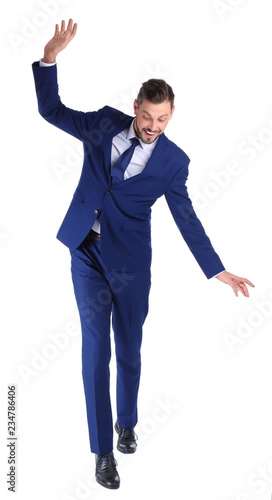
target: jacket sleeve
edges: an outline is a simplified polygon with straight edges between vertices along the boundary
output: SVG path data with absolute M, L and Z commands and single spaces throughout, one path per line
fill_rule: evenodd
M 83 112 L 74 110 L 67 107 L 62 103 L 58 93 L 57 70 L 57 65 L 46 67 L 40 67 L 38 62 L 33 62 L 32 67 L 38 103 L 38 110 L 42 117 L 50 123 L 64 131 L 83 141 L 93 127 L 98 115 L 98 111 L 90 112 Z
M 207 235 L 201 222 L 195 212 L 188 194 L 186 183 L 188 176 L 188 167 L 191 160 L 187 157 L 186 161 L 173 178 L 165 193 L 166 200 L 176 224 L 184 240 L 197 261 L 202 270 L 208 279 L 219 273 L 225 269 L 218 255 L 215 251 L 208 236 Z

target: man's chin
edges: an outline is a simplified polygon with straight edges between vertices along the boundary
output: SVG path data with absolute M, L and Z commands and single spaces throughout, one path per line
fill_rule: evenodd
M 152 135 L 147 134 L 144 130 L 143 130 L 141 134 L 141 139 L 144 143 L 149 144 L 153 142 L 158 138 L 160 134 L 159 133 Z

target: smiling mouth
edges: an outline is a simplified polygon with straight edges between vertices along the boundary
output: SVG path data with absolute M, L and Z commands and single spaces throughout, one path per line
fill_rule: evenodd
M 149 136 L 151 137 L 155 135 L 156 132 L 152 132 L 145 130 L 145 133 Z

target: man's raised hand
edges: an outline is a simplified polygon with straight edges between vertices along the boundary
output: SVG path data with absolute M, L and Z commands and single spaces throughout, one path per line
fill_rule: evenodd
M 66 48 L 66 47 L 71 41 L 75 37 L 77 30 L 77 23 L 73 23 L 73 19 L 69 19 L 69 21 L 66 30 L 66 25 L 64 20 L 62 20 L 60 29 L 58 24 L 56 24 L 55 29 L 55 33 L 53 37 L 47 44 L 44 49 L 44 53 L 43 62 L 48 63 L 56 63 L 56 58 L 57 54 Z

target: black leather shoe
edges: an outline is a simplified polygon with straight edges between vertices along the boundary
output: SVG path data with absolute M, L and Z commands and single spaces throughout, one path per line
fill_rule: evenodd
M 120 452 L 128 454 L 130 453 L 134 453 L 136 450 L 137 446 L 136 441 L 137 437 L 134 431 L 134 429 L 125 428 L 121 428 L 116 421 L 115 425 L 115 429 L 119 436 L 117 444 L 117 448 Z
M 96 471 L 95 476 L 98 483 L 103 486 L 110 489 L 115 489 L 119 488 L 120 484 L 120 478 L 116 468 L 117 462 L 114 457 L 113 452 L 101 455 L 95 454 L 96 464 Z

